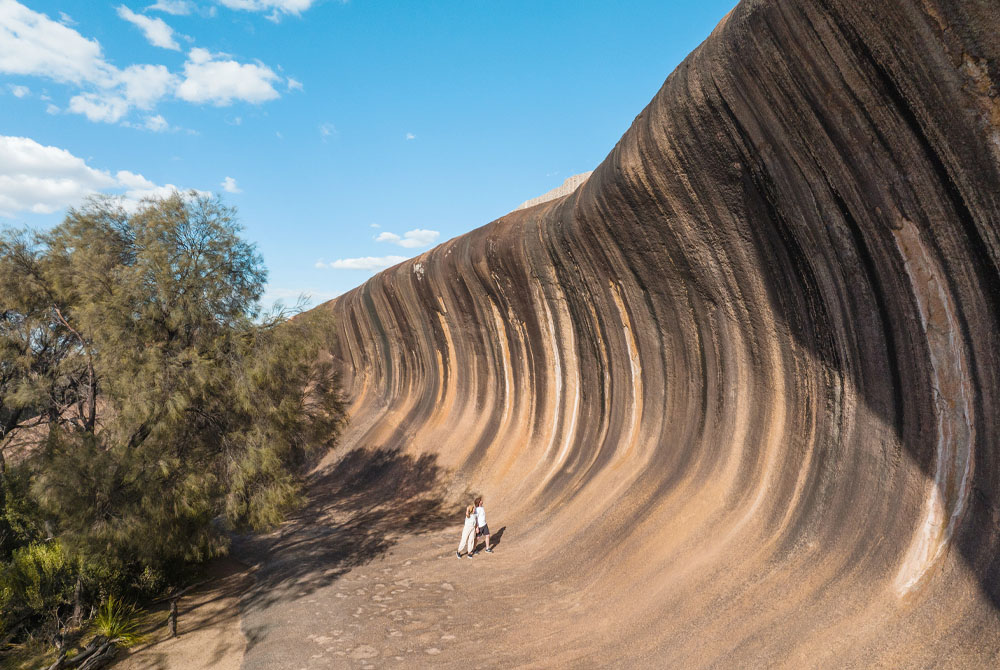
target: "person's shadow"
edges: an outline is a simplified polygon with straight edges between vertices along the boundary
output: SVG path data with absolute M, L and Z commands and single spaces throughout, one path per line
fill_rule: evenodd
M 501 539 L 507 527 L 505 526 L 499 529 L 496 533 L 490 535 L 490 547 L 493 548 L 497 547 L 501 543 Z M 486 546 L 485 541 L 481 542 L 477 542 L 473 550 L 477 553 L 484 550 Z

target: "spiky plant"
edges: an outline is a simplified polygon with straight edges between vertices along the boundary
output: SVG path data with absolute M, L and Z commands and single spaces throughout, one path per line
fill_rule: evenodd
M 106 638 L 111 642 L 122 647 L 130 647 L 142 642 L 144 638 L 138 631 L 146 612 L 110 594 L 101 605 L 94 621 L 94 627 L 95 633 Z

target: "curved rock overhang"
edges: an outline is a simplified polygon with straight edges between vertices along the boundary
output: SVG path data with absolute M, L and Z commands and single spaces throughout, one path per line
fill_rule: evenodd
M 433 454 L 451 473 L 456 492 L 469 484 L 517 527 L 529 583 L 569 583 L 580 598 L 561 644 L 585 650 L 618 645 L 622 668 L 665 658 L 667 667 L 801 667 L 991 665 L 1000 649 L 1000 562 L 997 557 L 1000 490 L 1000 6 L 991 1 L 746 0 L 676 70 L 587 182 L 569 196 L 513 213 L 384 272 L 325 307 L 338 315 L 340 364 L 351 405 L 350 446 Z M 553 641 L 531 637 L 532 612 L 509 624 L 520 646 L 544 655 Z

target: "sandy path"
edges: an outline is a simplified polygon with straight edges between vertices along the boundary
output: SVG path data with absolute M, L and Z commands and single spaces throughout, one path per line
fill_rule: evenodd
M 234 555 L 254 565 L 255 585 L 242 597 L 242 625 L 247 641 L 243 670 L 418 667 L 457 668 L 528 667 L 566 662 L 577 668 L 613 666 L 613 659 L 582 655 L 577 641 L 560 637 L 579 609 L 579 595 L 529 558 L 532 542 L 506 525 L 500 509 L 491 518 L 496 552 L 458 560 L 454 554 L 461 532 L 461 518 L 455 518 L 458 505 L 444 502 L 438 471 L 428 462 L 396 454 L 352 455 L 312 483 L 313 500 L 300 516 L 270 535 L 240 538 L 234 543 Z
M 150 641 L 135 648 L 114 666 L 118 670 L 237 670 L 241 664 L 246 643 L 240 629 L 239 598 L 254 583 L 245 566 L 233 560 L 223 560 L 213 565 L 209 574 L 216 579 L 180 599 L 178 613 L 178 638 L 168 639 L 166 626 L 161 625 L 152 633 Z M 166 606 L 153 614 L 159 620 L 166 617 Z
M 513 554 L 503 554 L 503 541 L 493 555 L 483 553 L 472 559 L 455 559 L 450 531 L 438 531 L 431 534 L 404 538 L 388 553 L 360 566 L 309 592 L 256 605 L 252 598 L 245 612 L 244 628 L 249 641 L 243 669 L 346 667 L 371 668 L 419 666 L 478 668 L 490 666 L 489 629 L 499 627 L 503 633 L 503 620 L 520 607 L 511 599 L 497 599 L 495 591 L 517 560 Z M 488 616 L 477 615 L 476 607 L 488 609 Z

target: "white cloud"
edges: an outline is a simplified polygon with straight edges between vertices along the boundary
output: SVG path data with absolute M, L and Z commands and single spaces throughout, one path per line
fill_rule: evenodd
M 19 211 L 29 211 L 35 213 L 50 213 L 70 204 L 74 204 L 90 193 L 115 186 L 117 181 L 108 173 L 91 168 L 81 159 L 62 149 L 42 145 L 29 138 L 5 136 L 0 135 L 0 214 L 7 216 Z
M 82 159 L 63 149 L 43 145 L 29 138 L 0 135 L 0 215 L 9 217 L 24 211 L 42 214 L 52 213 L 68 206 L 78 205 L 87 196 L 98 192 L 115 193 L 123 196 L 125 207 L 135 208 L 143 197 L 168 195 L 178 189 L 170 184 L 159 186 L 141 175 L 126 171 L 120 171 L 113 175 L 107 171 L 92 168 Z
M 368 225 L 370 226 L 369 227 L 376 229 L 381 228 L 381 225 L 377 223 L 372 223 Z
M 128 101 L 121 97 L 113 94 L 106 94 L 84 93 L 72 97 L 68 108 L 71 112 L 85 115 L 89 121 L 114 123 L 118 121 L 128 112 L 129 106 Z
M 64 83 L 107 83 L 113 76 L 113 68 L 104 61 L 100 44 L 95 40 L 87 39 L 68 26 L 52 20 L 45 15 L 35 12 L 14 0 L 0 0 L 0 72 L 8 74 L 42 76 Z
M 40 76 L 61 82 L 97 88 L 74 95 L 68 106 L 69 111 L 85 115 L 89 120 L 114 123 L 120 120 L 133 106 L 148 109 L 165 96 L 173 85 L 173 77 L 163 65 L 136 65 L 120 70 L 105 61 L 99 43 L 85 38 L 76 31 L 12 0 L 0 0 L 0 72 Z
M 169 91 L 175 84 L 175 77 L 163 65 L 134 65 L 116 73 L 115 87 L 102 89 L 98 92 L 88 92 L 79 94 L 70 99 L 69 111 L 85 115 L 90 121 L 114 123 L 122 119 L 133 107 L 146 110 L 153 108 Z
M 150 109 L 164 97 L 176 83 L 176 78 L 164 65 L 133 65 L 120 72 L 116 80 L 124 89 L 124 96 L 131 105 L 144 109 Z
M 424 229 L 415 229 L 404 233 L 402 237 L 396 234 L 389 232 L 381 232 L 375 239 L 376 242 L 388 242 L 406 248 L 415 248 L 432 245 L 440 235 L 439 231 L 428 230 Z
M 117 190 L 125 190 L 120 194 L 123 199 L 123 206 L 131 210 L 138 208 L 142 200 L 153 198 L 166 198 L 176 192 L 187 193 L 192 190 L 196 195 L 207 197 L 213 195 L 209 192 L 197 189 L 182 189 L 172 184 L 158 185 L 141 175 L 125 170 L 119 170 L 115 176 L 118 183 Z
M 65 12 L 61 11 L 59 12 L 60 18 L 60 22 L 64 24 L 70 26 L 78 24 L 72 17 Z
M 303 84 L 297 80 L 293 78 L 289 77 L 287 80 L 287 90 L 290 91 L 296 90 L 300 90 L 300 91 L 304 89 Z
M 142 31 L 148 42 L 154 46 L 174 50 L 180 50 L 180 46 L 173 38 L 173 29 L 160 18 L 151 18 L 134 12 L 124 5 L 120 5 L 117 9 L 119 17 L 135 25 Z
M 221 185 L 226 192 L 233 193 L 241 193 L 242 189 L 239 188 L 235 179 L 231 177 L 227 176 L 223 181 Z
M 315 0 L 219 0 L 220 4 L 232 9 L 261 12 L 266 11 L 272 11 L 272 20 L 276 19 L 278 13 L 291 14 L 297 15 L 311 7 Z
M 380 257 L 366 257 L 338 259 L 329 263 L 317 262 L 315 267 L 322 269 L 339 269 L 360 270 L 377 271 L 395 265 L 408 259 L 408 257 L 392 255 Z
M 177 97 L 190 102 L 199 103 L 209 102 L 218 106 L 230 105 L 235 99 L 257 104 L 280 96 L 271 84 L 279 79 L 278 75 L 268 67 L 262 64 L 242 64 L 234 60 L 228 60 L 224 54 L 213 54 L 206 49 L 195 48 L 190 51 L 188 60 L 184 66 L 184 78 L 176 90 Z
M 154 188 L 155 184 L 139 174 L 124 170 L 120 170 L 116 175 L 117 180 L 121 185 L 134 190 L 144 190 Z
M 9 88 L 14 96 L 18 98 L 23 98 L 30 94 L 30 90 L 27 86 L 17 85 L 10 84 Z
M 150 110 L 169 95 L 194 103 L 211 103 L 222 107 L 237 101 L 259 103 L 280 97 L 275 85 L 283 83 L 291 90 L 302 87 L 295 79 L 284 79 L 263 63 L 241 63 L 224 54 L 214 54 L 202 48 L 192 49 L 181 73 L 174 74 L 164 65 L 131 65 L 122 70 L 105 61 L 100 44 L 95 40 L 87 39 L 75 30 L 13 0 L 0 0 L 0 74 L 38 76 L 80 87 L 67 106 L 68 111 L 84 115 L 92 121 L 114 123 L 121 121 L 134 109 Z M 147 17 L 121 5 L 117 11 L 122 18 L 139 26 L 153 44 L 179 50 L 172 29 L 160 19 Z M 149 8 L 164 11 L 193 10 L 193 4 L 176 0 L 161 0 Z
M 406 133 L 405 138 L 407 140 L 412 140 L 416 138 L 416 137 L 414 134 L 410 133 Z
M 154 10 L 159 11 L 173 15 L 189 15 L 193 10 L 193 4 L 187 0 L 159 0 L 154 4 L 149 6 L 146 10 Z
M 61 111 L 59 107 L 51 103 L 49 103 L 46 108 L 46 113 L 53 115 L 57 114 Z
M 320 134 L 324 139 L 336 133 L 336 127 L 331 123 L 327 123 L 320 124 L 319 129 Z
M 118 189 L 124 188 L 123 199 L 123 205 L 128 209 L 134 209 L 138 207 L 141 201 L 146 199 L 167 197 L 178 191 L 186 192 L 172 184 L 158 185 L 142 176 L 122 169 L 115 174 Z M 207 196 L 212 195 L 206 191 L 196 190 L 197 195 Z
M 145 128 L 154 132 L 161 132 L 166 130 L 169 128 L 169 124 L 162 115 L 154 115 L 146 118 L 144 125 Z

